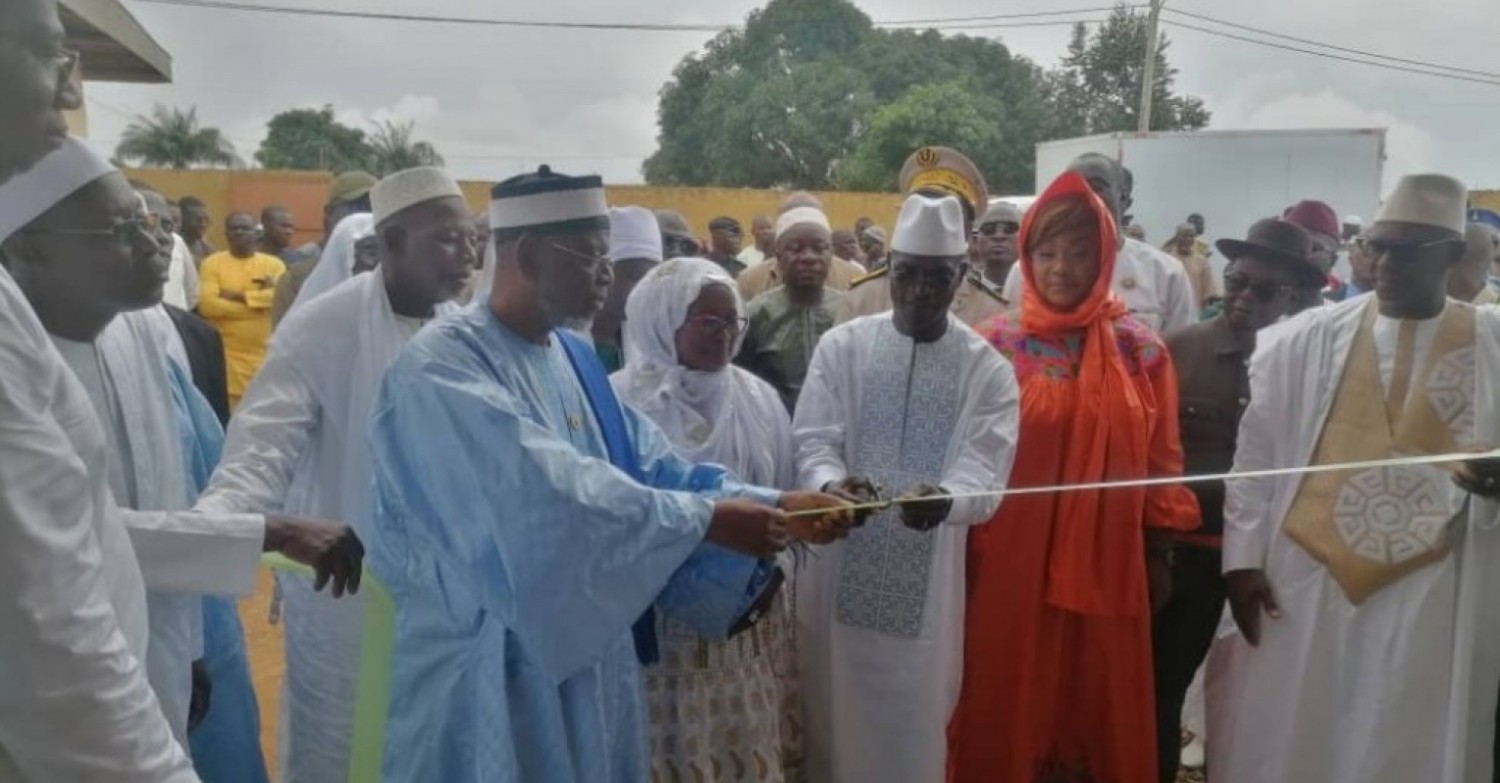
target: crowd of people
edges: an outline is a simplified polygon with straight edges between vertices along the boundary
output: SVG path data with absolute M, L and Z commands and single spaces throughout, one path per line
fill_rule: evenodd
M 266 781 L 235 596 L 252 591 L 263 551 L 278 552 L 312 571 L 278 573 L 276 609 L 286 624 L 286 674 L 279 729 L 280 781 L 349 780 L 373 575 L 394 606 L 379 759 L 382 780 L 1146 783 L 1176 779 L 1188 702 L 1204 701 L 1207 763 L 1213 781 L 1482 782 L 1495 774 L 1500 620 L 1486 603 L 1500 585 L 1500 320 L 1496 233 L 1467 219 L 1465 185 L 1440 173 L 1402 177 L 1367 227 L 1308 197 L 1211 246 L 1194 215 L 1159 250 L 1131 230 L 1131 172 L 1104 155 L 1080 156 L 1025 209 L 990 197 L 980 171 L 957 149 L 923 147 L 901 169 L 899 213 L 837 229 L 815 195 L 792 192 L 770 216 L 714 218 L 702 240 L 680 213 L 607 203 L 601 179 L 540 169 L 494 185 L 486 213 L 473 215 L 456 181 L 440 167 L 338 175 L 328 193 L 322 241 L 292 248 L 296 217 L 282 207 L 224 215 L 225 251 L 205 238 L 213 219 L 201 199 L 170 200 L 66 135 L 60 112 L 78 104 L 54 4 L 29 0 L 0 8 L 0 31 L 39 43 L 0 56 L 0 93 L 11 113 L 0 133 L 0 584 L 0 781 Z

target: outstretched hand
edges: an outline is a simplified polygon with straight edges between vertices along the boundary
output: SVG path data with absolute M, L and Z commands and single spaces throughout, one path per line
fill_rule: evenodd
M 788 512 L 788 529 L 794 539 L 808 543 L 822 545 L 847 537 L 850 528 L 855 524 L 856 514 L 849 508 L 853 501 L 831 493 L 807 491 L 790 491 L 782 494 L 778 503 L 779 508 Z M 806 513 L 816 511 L 823 512 L 818 514 Z
M 823 492 L 856 505 L 864 505 L 880 502 L 879 488 L 867 477 L 855 475 L 847 477 L 837 482 L 830 482 L 823 487 Z M 853 526 L 863 526 L 875 509 L 865 508 L 854 511 Z
M 785 549 L 790 539 L 787 517 L 783 511 L 744 500 L 719 500 L 714 505 L 713 514 L 705 537 L 707 541 L 748 556 L 759 558 L 770 558 Z
M 347 593 L 357 593 L 361 584 L 364 548 L 354 531 L 347 525 L 319 520 L 267 514 L 264 550 L 278 552 L 296 562 L 313 568 L 315 572 L 315 590 L 321 591 L 332 582 L 332 594 L 336 599 Z

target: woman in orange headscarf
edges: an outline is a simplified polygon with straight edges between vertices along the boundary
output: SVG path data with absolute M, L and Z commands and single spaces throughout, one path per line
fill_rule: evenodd
M 991 524 L 975 528 L 970 537 L 964 682 L 950 729 L 950 770 L 953 783 L 1155 783 L 1157 773 L 1150 634 L 1151 612 L 1170 592 L 1169 531 L 1197 526 L 1197 505 L 1182 485 L 1013 496 L 1004 500 Z M 1177 389 L 1174 369 L 1161 339 L 1130 316 L 1111 290 L 1118 231 L 1108 209 L 1080 175 L 1068 173 L 1056 179 L 1025 217 L 1020 238 L 1025 292 L 1020 311 L 993 319 L 979 330 L 1015 367 L 1022 393 L 1020 440 L 1010 486 L 1020 488 L 1180 475 L 1183 465 L 1177 425 Z

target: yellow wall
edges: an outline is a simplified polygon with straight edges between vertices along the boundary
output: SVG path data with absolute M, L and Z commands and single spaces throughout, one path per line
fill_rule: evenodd
M 291 209 L 298 225 L 297 243 L 318 240 L 322 234 L 322 209 L 332 177 L 328 173 L 245 170 L 127 170 L 126 175 L 148 183 L 173 200 L 192 194 L 207 203 L 214 226 L 208 240 L 218 247 L 224 247 L 223 222 L 229 211 L 246 211 L 257 215 L 266 205 L 277 204 Z M 655 209 L 676 209 L 706 238 L 708 221 L 722 215 L 740 219 L 748 234 L 750 221 L 757 214 L 774 215 L 786 192 L 742 189 L 633 186 L 609 186 L 606 193 L 612 206 L 637 205 Z M 852 227 L 857 218 L 867 216 L 888 229 L 892 227 L 901 202 L 895 194 L 832 192 L 819 194 L 834 227 Z M 462 187 L 471 208 L 478 212 L 488 207 L 490 183 L 462 182 Z
M 1486 209 L 1500 214 L 1500 190 L 1475 190 L 1470 192 L 1470 206 L 1474 208 Z

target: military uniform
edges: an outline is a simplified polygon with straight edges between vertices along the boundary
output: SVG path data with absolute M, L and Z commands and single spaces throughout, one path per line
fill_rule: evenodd
M 961 321 L 973 327 L 1011 309 L 1009 303 L 975 271 L 970 269 L 954 298 L 951 310 Z M 889 271 L 887 267 L 856 280 L 839 308 L 836 322 L 841 323 L 859 317 L 881 313 L 891 309 Z

